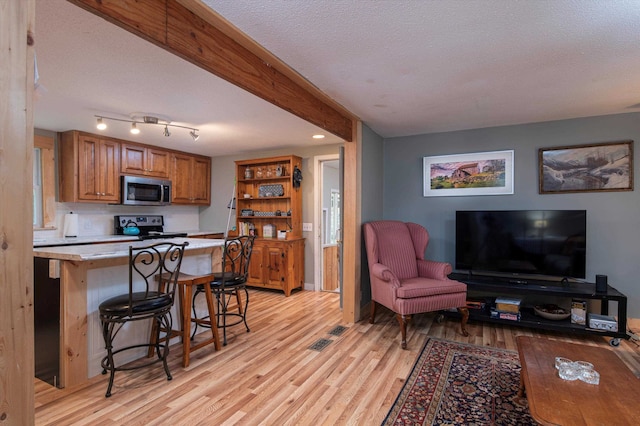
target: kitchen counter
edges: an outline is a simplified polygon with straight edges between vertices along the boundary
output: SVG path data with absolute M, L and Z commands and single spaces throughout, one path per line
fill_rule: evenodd
M 139 241 L 138 236 L 120 235 L 99 235 L 97 236 L 71 237 L 65 237 L 33 238 L 33 247 L 49 247 L 60 246 L 79 245 L 96 244 L 131 241 Z M 187 230 L 189 231 L 168 231 L 171 232 L 176 232 L 187 233 L 188 237 L 199 237 L 208 235 L 221 234 L 223 237 L 225 232 L 213 231 Z
M 136 239 L 125 242 L 94 244 L 41 247 L 34 248 L 33 253 L 34 257 L 39 257 L 53 259 L 72 261 L 88 261 L 92 260 L 116 258 L 129 257 L 129 246 L 138 247 L 147 246 L 156 243 L 167 242 L 181 243 L 188 240 L 189 244 L 185 249 L 185 252 L 200 249 L 215 247 L 221 247 L 225 241 L 220 239 L 184 238 L 180 238 L 162 239 L 141 241 Z
M 100 244 L 70 245 L 33 248 L 34 257 L 49 259 L 50 269 L 55 274 L 49 278 L 59 278 L 60 315 L 59 351 L 60 355 L 58 384 L 62 387 L 74 386 L 86 382 L 89 378 L 101 374 L 100 361 L 106 352 L 103 341 L 98 309 L 99 304 L 108 298 L 128 292 L 128 280 L 129 246 L 147 246 L 155 243 L 172 242 L 178 243 L 187 242 L 181 268 L 182 272 L 198 275 L 212 272 L 221 269 L 223 239 L 187 238 L 122 241 Z M 123 329 L 118 336 L 118 346 L 128 343 L 149 340 L 148 323 L 141 321 Z M 146 355 L 146 351 L 141 348 L 139 353 L 131 350 L 131 359 L 123 359 L 124 363 Z M 179 318 L 177 312 L 173 312 L 174 318 Z
M 69 237 L 67 237 L 33 238 L 33 247 L 47 247 L 58 246 L 81 245 L 106 243 L 128 241 L 136 241 L 140 240 L 136 236 L 118 235 L 108 235 L 104 236 Z

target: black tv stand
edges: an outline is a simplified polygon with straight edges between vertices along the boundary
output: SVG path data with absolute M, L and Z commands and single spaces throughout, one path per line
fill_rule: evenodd
M 494 318 L 486 311 L 470 309 L 470 320 L 474 320 L 518 326 L 580 334 L 594 334 L 612 337 L 610 344 L 618 347 L 621 338 L 628 339 L 627 328 L 627 297 L 614 288 L 608 285 L 606 293 L 596 293 L 594 283 L 575 282 L 565 279 L 558 281 L 548 281 L 524 278 L 503 277 L 465 273 L 451 273 L 449 278 L 466 283 L 468 298 L 481 298 L 501 296 L 510 296 L 522 299 L 520 320 L 516 321 Z M 573 324 L 570 319 L 556 321 L 543 318 L 534 314 L 533 306 L 526 301 L 542 297 L 550 297 L 567 300 L 576 299 L 600 301 L 600 313 L 608 316 L 609 301 L 617 302 L 617 331 L 608 331 L 593 329 L 585 325 Z M 454 311 L 446 314 L 457 315 Z

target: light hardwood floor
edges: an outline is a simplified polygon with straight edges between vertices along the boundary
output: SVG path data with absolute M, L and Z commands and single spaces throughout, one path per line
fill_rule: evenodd
M 228 330 L 229 344 L 217 353 L 210 345 L 193 353 L 188 369 L 181 368 L 179 344 L 172 347 L 170 364 L 173 380 L 168 382 L 160 364 L 141 370 L 116 373 L 112 398 L 104 398 L 108 376 L 98 376 L 79 388 L 59 390 L 36 379 L 36 425 L 201 425 L 261 424 L 276 425 L 376 425 L 381 423 L 399 391 L 426 339 L 432 337 L 516 350 L 515 335 L 530 335 L 553 339 L 560 339 L 609 348 L 608 340 L 598 336 L 572 336 L 534 331 L 524 328 L 498 326 L 473 322 L 468 325 L 469 337 L 460 335 L 458 322 L 450 318 L 438 324 L 433 313 L 416 316 L 408 331 L 408 350 L 400 349 L 399 326 L 391 313 L 380 307 L 376 325 L 364 321 L 354 324 L 342 324 L 338 293 L 295 292 L 288 298 L 277 292 L 251 290 L 249 312 L 250 334 L 240 324 Z M 621 357 L 635 375 L 640 377 L 640 348 L 633 342 L 623 341 L 618 348 L 610 348 Z M 320 352 L 308 348 L 321 338 L 332 341 Z M 339 337 L 327 334 L 339 324 L 347 328 Z M 630 327 L 636 332 L 640 330 L 640 320 L 631 320 Z

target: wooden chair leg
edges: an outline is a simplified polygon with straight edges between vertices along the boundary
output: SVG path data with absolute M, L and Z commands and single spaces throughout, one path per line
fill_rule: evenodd
M 461 331 L 463 336 L 469 336 L 469 334 L 467 330 L 466 329 L 466 325 L 468 321 L 469 317 L 469 311 L 467 307 L 460 307 L 456 309 L 458 310 L 458 311 L 461 315 Z
M 242 305 L 240 293 L 237 289 L 235 292 L 236 297 L 236 301 L 238 308 L 239 313 L 240 315 L 244 315 L 243 307 Z
M 406 340 L 406 331 L 407 325 L 410 321 L 411 319 L 411 315 L 406 315 L 396 314 L 396 317 L 399 323 L 401 330 L 401 345 L 402 349 L 406 349 L 407 345 Z
M 376 302 L 372 300 L 371 303 L 370 318 L 369 322 L 371 323 L 369 324 L 373 324 L 375 320 L 376 307 L 377 303 Z

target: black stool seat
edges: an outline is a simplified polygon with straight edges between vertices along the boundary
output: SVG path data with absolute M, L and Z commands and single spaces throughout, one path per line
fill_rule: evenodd
M 130 312 L 134 314 L 147 313 L 152 314 L 156 311 L 166 309 L 170 309 L 173 303 L 173 299 L 167 294 L 156 292 L 136 292 L 131 295 L 131 302 L 128 294 L 125 294 L 113 297 L 103 302 L 99 306 L 99 310 L 101 314 L 118 315 L 128 315 Z

